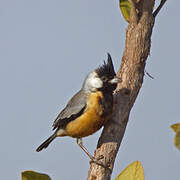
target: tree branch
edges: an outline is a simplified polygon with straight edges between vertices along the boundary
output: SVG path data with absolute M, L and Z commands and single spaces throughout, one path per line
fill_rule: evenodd
M 159 5 L 155 11 L 154 11 L 153 15 L 155 18 L 160 11 L 163 6 L 167 0 L 161 0 L 160 4 Z
M 145 13 L 152 14 L 153 9 L 155 1 L 156 0 L 150 0 L 149 2 L 146 0 L 141 0 L 140 3 L 142 3 L 142 14 L 147 14 Z
M 130 17 L 130 23 L 132 23 L 137 24 L 138 22 L 138 16 L 136 10 L 136 2 L 133 0 L 129 0 L 130 4 L 131 4 Z
M 114 100 L 113 113 L 111 118 L 105 126 L 101 135 L 98 142 L 97 148 L 95 152 L 95 158 L 102 157 L 101 161 L 113 171 L 114 162 L 119 148 L 123 137 L 125 132 L 126 126 L 128 122 L 130 112 L 136 99 L 143 82 L 145 64 L 150 51 L 152 30 L 154 25 L 154 17 L 152 14 L 152 8 L 154 4 L 154 0 L 142 0 L 144 1 L 143 13 L 139 21 L 136 24 L 136 20 L 131 20 L 135 23 L 130 23 L 127 29 L 126 34 L 126 41 L 125 48 L 120 68 L 116 76 L 121 77 L 122 81 L 118 86 L 114 95 Z M 92 162 L 88 174 L 88 180 L 110 180 L 112 171 L 109 171 L 109 169 L 104 168 Z

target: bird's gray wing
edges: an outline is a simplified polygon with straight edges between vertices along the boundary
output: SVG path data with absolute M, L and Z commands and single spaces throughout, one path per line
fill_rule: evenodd
M 73 120 L 80 116 L 83 112 L 86 106 L 86 95 L 83 90 L 81 90 L 77 93 L 76 93 L 68 103 L 66 107 L 62 110 L 55 120 L 53 124 L 53 130 L 57 128 L 65 128 L 68 123 Z

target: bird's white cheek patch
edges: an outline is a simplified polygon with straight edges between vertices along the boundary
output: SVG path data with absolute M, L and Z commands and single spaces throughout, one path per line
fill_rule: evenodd
M 101 88 L 103 85 L 103 83 L 100 78 L 93 78 L 92 77 L 91 82 L 92 87 L 97 88 Z

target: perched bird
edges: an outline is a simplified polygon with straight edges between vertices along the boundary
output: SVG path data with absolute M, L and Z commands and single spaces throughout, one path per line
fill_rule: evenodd
M 36 151 L 38 152 L 47 147 L 56 137 L 69 136 L 77 139 L 77 143 L 85 152 L 89 156 L 92 161 L 96 162 L 95 158 L 91 155 L 83 145 L 81 138 L 88 136 L 94 133 L 100 129 L 106 122 L 109 118 L 112 112 L 113 104 L 113 91 L 117 88 L 117 84 L 120 80 L 116 75 L 114 69 L 112 61 L 110 54 L 108 54 L 108 59 L 106 64 L 106 62 L 101 66 L 96 69 L 92 72 L 87 75 L 82 86 L 81 90 L 74 95 L 68 103 L 66 107 L 62 110 L 55 120 L 53 124 L 53 130 L 55 130 L 54 134 L 50 137 L 38 147 Z

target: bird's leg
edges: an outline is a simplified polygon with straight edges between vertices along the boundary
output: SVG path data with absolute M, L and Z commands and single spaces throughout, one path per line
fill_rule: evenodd
M 98 160 L 103 158 L 102 157 L 97 159 L 94 158 L 83 145 L 82 143 L 82 139 L 81 138 L 77 138 L 77 143 L 82 149 L 89 157 L 91 160 L 91 162 L 93 162 L 105 168 L 109 168 L 107 167 L 103 164 L 103 163 Z
M 88 151 L 83 145 L 82 140 L 81 138 L 77 138 L 77 143 L 82 149 L 89 157 L 92 161 L 95 159 Z

